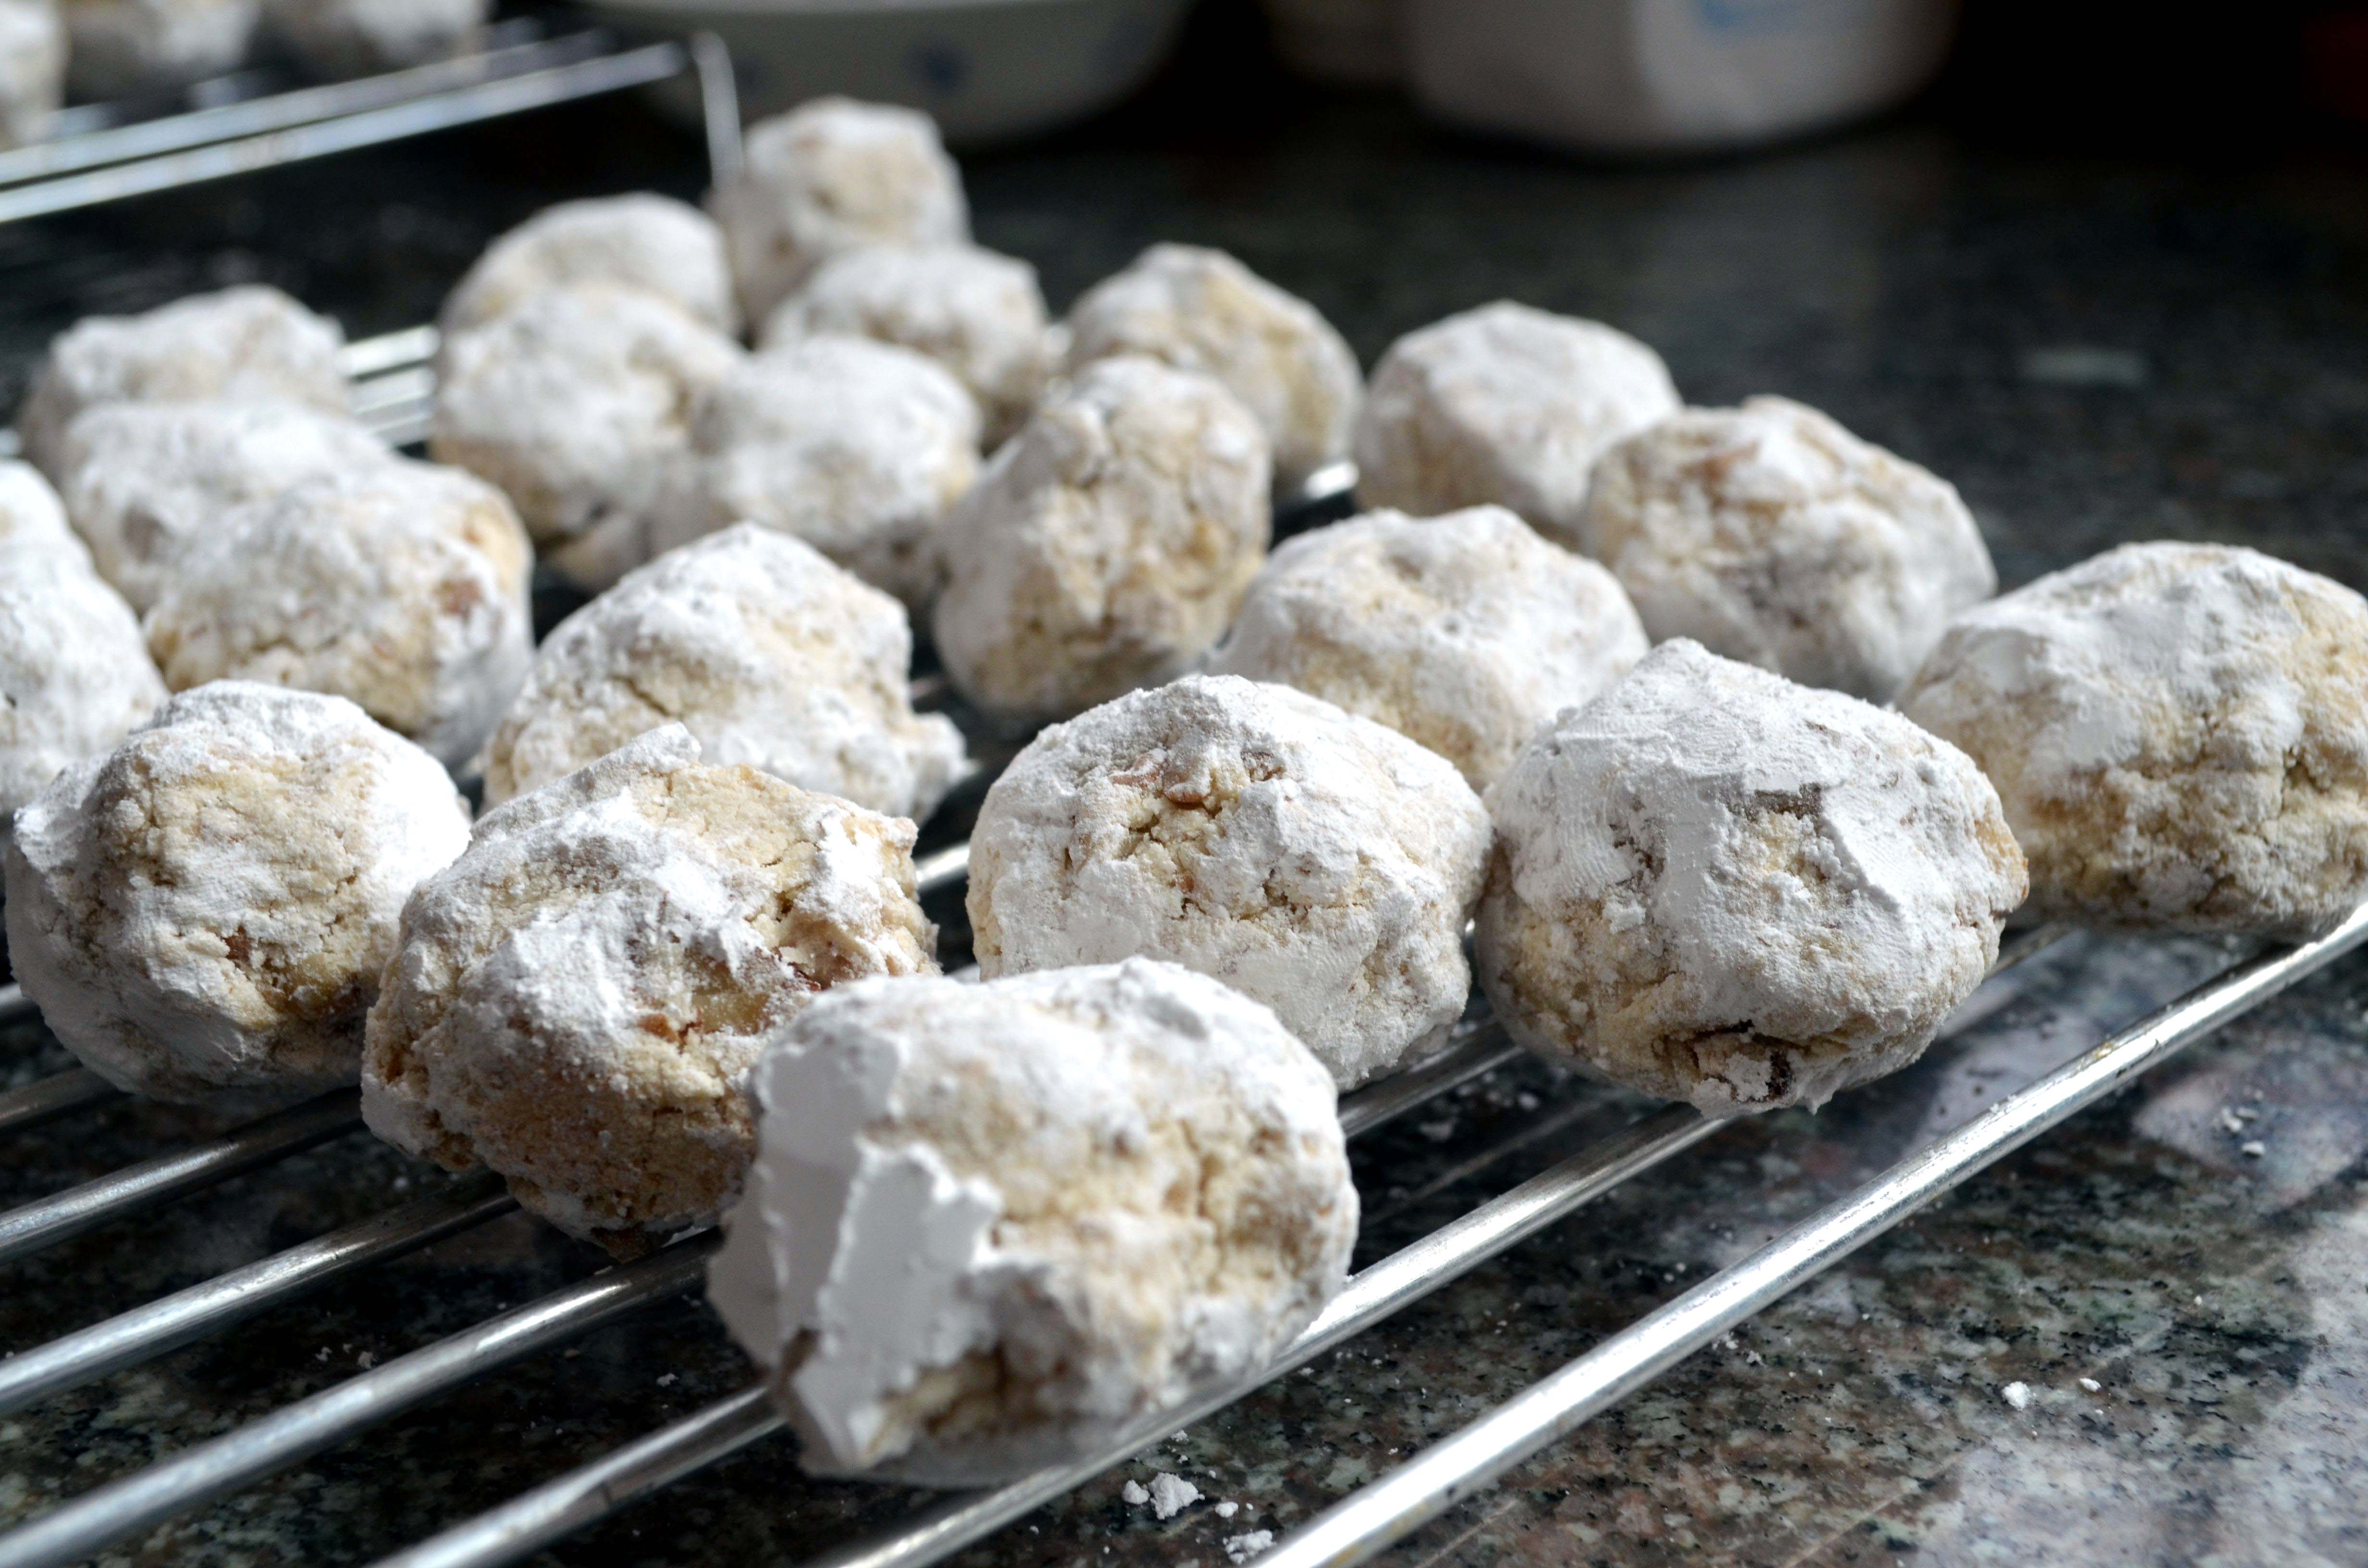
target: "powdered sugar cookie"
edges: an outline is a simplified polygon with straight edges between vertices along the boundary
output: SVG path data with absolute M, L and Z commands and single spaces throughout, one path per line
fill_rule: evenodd
M 404 911 L 399 946 L 369 1024 L 361 1096 L 366 1121 L 382 1139 L 456 1170 L 484 1165 L 502 1174 L 522 1204 L 570 1233 L 632 1256 L 688 1225 L 710 1221 L 737 1196 L 755 1142 L 744 1081 L 766 1037 L 828 987 L 868 976 L 934 972 L 934 933 L 915 901 L 911 824 L 800 790 L 751 768 L 704 767 L 687 731 L 667 725 L 574 774 L 488 812 L 462 858 L 420 888 Z
M 655 194 L 634 193 L 561 203 L 545 210 L 496 239 L 457 284 L 440 313 L 439 325 L 448 338 L 485 324 L 552 289 L 576 284 L 603 283 L 659 295 L 714 331 L 735 335 L 741 324 L 720 229 L 703 212 L 685 203 Z
M 19 813 L 6 870 L 8 948 L 19 980 L 52 1031 L 88 1067 L 121 1088 L 172 1101 L 286 1099 L 355 1082 L 364 1019 L 394 943 L 397 916 L 415 885 L 460 854 L 469 838 L 468 812 L 440 765 L 339 698 L 227 681 L 179 695 L 108 755 L 72 765 Z
M 1452 761 L 1475 790 L 1486 789 L 1558 710 L 1589 700 L 1626 673 L 1647 651 L 1645 631 L 1618 583 L 1602 567 L 1548 543 L 1504 508 L 1485 506 L 1424 520 L 1380 511 L 1311 531 L 1280 545 L 1251 587 L 1235 625 L 1211 660 L 1211 671 L 1288 685 L 1395 729 Z
M 2246 549 L 2152 542 L 2122 547 L 1958 616 L 1898 699 L 1907 717 L 1965 750 L 1994 781 L 2032 868 L 2033 913 L 2138 928 L 2313 935 L 2340 921 L 2368 892 L 2368 602 L 2349 587 Z
M 2026 892 L 2025 870 L 1992 788 L 1964 755 L 1887 710 L 1717 657 L 1683 639 L 1661 645 L 1613 689 L 1538 736 L 1486 796 L 1497 837 L 1477 926 L 1477 967 L 1497 1017 L 1518 1041 L 1629 1086 L 1717 1115 L 1807 1105 L 1913 1062 L 1994 962 L 2001 925 Z
M 1223 676 L 1194 676 L 1124 697 L 1040 734 L 989 790 L 973 831 L 968 899 L 976 960 L 988 977 L 1145 954 L 1208 973 L 1271 1007 L 1346 1088 L 1402 1064 L 1434 1045 L 1464 1008 L 1471 979 L 1461 938 L 1480 884 L 1489 827 L 1480 801 L 1448 762 L 1394 732 L 1289 688 Z
M 1134 1424 L 1258 1369 L 1307 1324 L 1343 1282 L 1359 1210 L 1327 1074 L 1265 1007 L 1177 966 L 1135 960 L 965 984 L 948 980 L 868 982 L 828 994 L 780 1033 L 756 1067 L 759 1153 L 710 1277 L 710 1297 L 802 1436 L 807 1469 L 964 1486 L 999 1482 L 1090 1453 Z

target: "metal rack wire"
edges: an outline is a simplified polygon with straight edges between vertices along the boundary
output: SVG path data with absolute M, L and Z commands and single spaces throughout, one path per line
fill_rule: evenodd
M 495 28 L 485 50 L 461 58 L 347 82 L 274 92 L 268 78 L 250 72 L 209 85 L 201 108 L 138 119 L 119 107 L 100 106 L 67 110 L 51 140 L 0 153 L 0 224 L 63 212 L 469 125 L 697 73 L 708 126 L 711 161 L 721 178 L 738 168 L 738 117 L 728 51 L 713 36 L 630 45 L 603 28 L 579 28 L 555 34 L 540 19 L 525 18 Z

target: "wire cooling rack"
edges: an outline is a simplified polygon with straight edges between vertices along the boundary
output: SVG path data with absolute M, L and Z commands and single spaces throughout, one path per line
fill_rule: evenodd
M 1625 1397 L 1999 1158 L 2368 939 L 2366 909 L 2320 940 L 2254 955 L 1989 1108 L 1409 1461 L 1346 1497 L 1260 1560 L 1298 1568 L 1362 1561 Z M 238 1490 L 508 1364 L 552 1349 L 636 1311 L 696 1291 L 717 1240 L 710 1232 L 521 1305 L 71 1499 L 0 1538 L 0 1568 L 67 1564 Z M 1714 1133 L 1722 1123 L 1679 1105 L 1655 1111 L 1362 1270 L 1269 1369 L 1121 1437 L 1093 1457 L 989 1490 L 951 1495 L 880 1534 L 815 1555 L 805 1568 L 923 1568 L 984 1540 L 1155 1443 L 1329 1351 Z M 0 1360 L 0 1416 L 149 1360 L 344 1278 L 510 1215 L 517 1206 L 489 1176 L 384 1212 Z M 484 1568 L 512 1562 L 781 1431 L 783 1422 L 754 1385 L 382 1561 L 407 1568 Z M 0 1267 L 98 1227 L 259 1169 L 359 1127 L 356 1094 L 343 1090 L 0 1215 Z M 1343 1127 L 1358 1138 L 1512 1062 L 1520 1053 L 1497 1026 L 1475 1015 L 1429 1063 L 1343 1097 Z M 419 438 L 433 392 L 434 331 L 421 328 L 350 346 L 359 413 L 398 445 Z M 84 1070 L 70 1070 L 0 1096 L 0 1135 L 109 1101 L 117 1093 Z M 969 847 L 957 843 L 918 861 L 923 898 L 944 899 L 964 884 Z M 1290 501 L 1277 529 L 1343 503 L 1354 473 L 1336 468 Z M 2046 926 L 2009 935 L 1999 970 L 2045 950 L 2065 933 Z M 31 1011 L 14 986 L 0 989 L 0 1022 Z M 940 699 L 941 682 L 921 679 L 916 700 Z
M 58 115 L 49 140 L 0 153 L 0 225 L 406 139 L 697 74 L 713 167 L 720 180 L 738 169 L 739 123 L 729 52 L 712 35 L 633 44 L 603 28 L 555 28 L 540 17 L 524 17 L 494 27 L 483 51 L 452 60 L 326 85 L 291 87 L 269 71 L 245 71 L 199 85 L 174 103 L 77 106 Z

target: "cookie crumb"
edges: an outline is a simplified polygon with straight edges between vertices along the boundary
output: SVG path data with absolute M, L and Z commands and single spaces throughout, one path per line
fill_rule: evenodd
M 2028 1384 L 2019 1381 L 2008 1383 L 2001 1391 L 2002 1397 L 2009 1406 L 2018 1411 L 2026 1410 L 2032 1402 L 2033 1394 Z

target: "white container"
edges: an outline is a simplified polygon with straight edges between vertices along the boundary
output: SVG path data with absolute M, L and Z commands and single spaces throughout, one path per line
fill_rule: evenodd
M 1410 76 L 1418 100 L 1442 120 L 1585 152 L 1631 154 L 1732 148 L 1769 141 L 1870 115 L 1905 99 L 1929 80 L 1946 54 L 1957 17 L 1955 0 L 1408 0 L 1405 18 Z
M 1190 0 L 592 0 L 586 9 L 615 25 L 672 32 L 712 30 L 731 48 L 742 90 L 744 119 L 752 122 L 827 92 L 910 106 L 931 112 L 950 141 L 973 144 L 1039 132 L 1084 118 L 1126 97 L 1156 70 L 1171 48 Z M 677 107 L 688 112 L 693 100 L 686 94 Z

